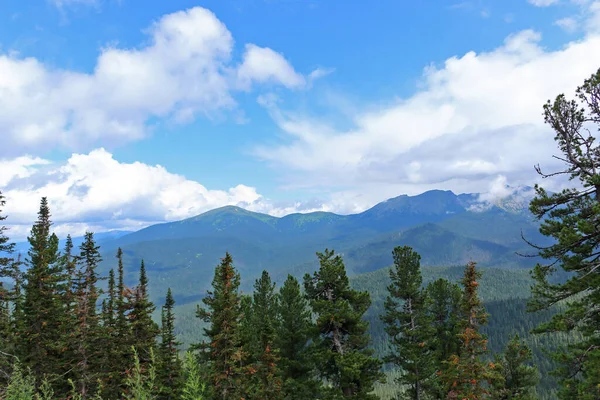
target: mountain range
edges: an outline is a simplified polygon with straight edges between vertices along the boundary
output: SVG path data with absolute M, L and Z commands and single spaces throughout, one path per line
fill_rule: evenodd
M 123 248 L 128 283 L 134 284 L 137 278 L 139 264 L 143 258 L 147 268 L 151 284 L 150 291 L 156 300 L 162 297 L 167 287 L 171 287 L 180 304 L 197 300 L 210 286 L 214 268 L 227 251 L 231 253 L 242 278 L 242 288 L 250 290 L 252 282 L 264 269 L 268 270 L 276 281 L 281 281 L 290 273 L 298 277 L 317 268 L 316 252 L 329 248 L 343 255 L 349 275 L 367 273 L 392 265 L 392 249 L 399 245 L 409 245 L 421 254 L 423 266 L 446 266 L 463 265 L 470 260 L 477 261 L 483 268 L 529 268 L 533 261 L 515 253 L 531 251 L 521 237 L 522 233 L 529 240 L 542 244 L 547 243 L 538 231 L 538 224 L 527 210 L 527 195 L 531 193 L 531 188 L 522 188 L 501 200 L 483 201 L 479 194 L 455 194 L 450 191 L 434 190 L 415 196 L 404 195 L 387 200 L 359 214 L 345 215 L 323 212 L 288 215 L 280 218 L 253 212 L 235 206 L 226 206 L 180 221 L 152 225 L 136 232 L 114 231 L 95 235 L 103 256 L 100 273 L 105 273 L 116 266 L 115 254 L 118 247 Z M 17 245 L 19 250 L 26 251 L 27 244 L 23 243 Z M 77 246 L 83 238 L 74 238 L 74 242 Z

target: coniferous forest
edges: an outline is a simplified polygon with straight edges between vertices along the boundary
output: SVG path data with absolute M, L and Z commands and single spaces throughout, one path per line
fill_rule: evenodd
M 170 288 L 164 287 L 165 304 L 154 304 L 150 299 L 148 273 L 142 260 L 136 285 L 126 285 L 122 249 L 117 250 L 107 277 L 96 271 L 103 258 L 92 232 L 77 248 L 69 236 L 62 247 L 53 231 L 50 200 L 42 197 L 37 218 L 30 231 L 28 254 L 15 254 L 8 227 L 10 206 L 0 194 L 0 397 L 7 400 L 46 399 L 226 400 L 235 399 L 454 399 L 600 399 L 600 149 L 592 132 L 600 127 L 600 69 L 578 88 L 575 100 L 560 95 L 543 106 L 544 121 L 553 129 L 562 170 L 551 171 L 535 166 L 541 177 L 568 176 L 572 187 L 554 194 L 537 185 L 528 209 L 540 222 L 540 233 L 553 240 L 549 247 L 527 242 L 541 260 L 531 271 L 532 282 L 527 305 L 498 308 L 494 302 L 483 302 L 481 293 L 486 290 L 485 269 L 472 261 L 461 267 L 458 279 L 434 278 L 425 282 L 420 254 L 408 245 L 389 248 L 394 260 L 384 287 L 358 288 L 351 284 L 342 256 L 329 248 L 317 253 L 318 269 L 299 280 L 290 274 L 279 288 L 265 270 L 247 295 L 240 290 L 241 277 L 231 254 L 226 253 L 215 268 L 211 287 L 197 306 L 198 329 L 193 333 L 194 343 L 184 350 L 176 332 L 175 297 Z M 383 306 L 374 317 L 372 305 L 374 292 L 384 292 Z M 534 350 L 518 333 L 531 334 L 538 344 Z M 500 324 L 488 325 L 495 311 L 504 313 Z M 535 322 L 531 330 L 522 328 L 524 321 Z

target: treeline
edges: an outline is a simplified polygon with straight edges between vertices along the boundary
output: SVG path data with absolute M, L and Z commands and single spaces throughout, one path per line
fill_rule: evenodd
M 495 364 L 486 360 L 487 346 L 479 328 L 485 323 L 485 313 L 478 299 L 475 264 L 468 264 L 461 287 L 442 278 L 423 288 L 419 262 L 420 256 L 407 247 L 394 248 L 394 269 L 389 273 L 392 280 L 382 319 L 395 350 L 383 360 L 379 360 L 370 346 L 369 325 L 364 316 L 372 303 L 368 292 L 351 289 L 342 258 L 333 251 L 318 253 L 320 268 L 312 275 L 306 274 L 302 283 L 290 275 L 278 291 L 266 270 L 255 283 L 252 296 L 240 293 L 240 277 L 228 253 L 216 268 L 211 289 L 203 299 L 204 307 L 198 306 L 197 315 L 208 326 L 198 334 L 198 342 L 181 358 L 175 333 L 174 300 L 170 288 L 167 293 L 160 326 L 151 319 L 155 308 L 148 295 L 148 277 L 142 260 L 136 287 L 125 286 L 121 249 L 117 251 L 115 265 L 106 277 L 99 277 L 95 270 L 102 259 L 91 232 L 76 251 L 69 236 L 61 252 L 58 248 L 58 238 L 51 231 L 52 224 L 47 198 L 42 199 L 38 217 L 28 238 L 31 247 L 25 260 L 2 258 L 2 277 L 12 282 L 11 287 L 0 286 L 1 320 L 0 392 L 5 399 L 277 399 L 342 398 L 375 399 L 374 385 L 385 380 L 383 363 L 399 367 L 398 394 L 417 399 L 487 394 L 499 399 L 532 392 L 538 378 L 535 369 L 528 365 L 532 352 L 514 337 L 504 355 L 497 355 Z M 12 246 L 2 227 L 0 250 L 10 256 Z

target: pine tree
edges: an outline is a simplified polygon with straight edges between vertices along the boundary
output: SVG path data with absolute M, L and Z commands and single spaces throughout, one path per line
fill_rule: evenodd
M 177 340 L 175 333 L 175 316 L 173 310 L 175 303 L 170 287 L 167 292 L 165 303 L 162 309 L 161 342 L 159 348 L 159 363 L 158 378 L 162 391 L 159 396 L 160 399 L 169 400 L 179 399 L 181 394 L 182 374 L 182 368 L 181 361 L 178 356 L 178 346 L 181 344 Z
M 389 293 L 384 304 L 385 313 L 381 318 L 385 324 L 385 331 L 389 335 L 392 348 L 392 352 L 384 360 L 397 366 L 402 371 L 397 383 L 408 386 L 410 399 L 421 400 L 435 370 L 435 366 L 433 362 L 433 331 L 431 327 L 431 322 L 426 309 L 426 293 L 421 289 L 422 281 L 420 266 L 420 255 L 407 246 L 397 247 L 393 250 L 394 268 L 390 270 L 391 283 L 387 288 Z
M 94 241 L 93 233 L 86 232 L 84 241 L 80 247 L 80 254 L 77 258 L 78 264 L 78 269 L 74 287 L 75 291 L 77 324 L 75 328 L 74 339 L 76 355 L 76 368 L 75 373 L 78 393 L 85 399 L 93 393 L 97 382 L 102 376 L 101 364 L 104 357 L 103 338 L 104 333 L 100 321 L 100 316 L 97 310 L 97 302 L 100 294 L 97 285 L 98 279 L 96 268 L 102 259 L 99 252 L 99 248 Z
M 274 344 L 276 332 L 276 317 L 277 307 L 275 289 L 275 285 L 272 281 L 267 271 L 263 271 L 260 279 L 256 280 L 254 287 L 254 291 L 252 307 L 252 325 L 254 333 L 255 343 L 254 349 L 255 353 L 252 357 L 255 361 L 253 365 L 253 377 L 252 381 L 256 382 L 252 389 L 250 398 L 264 400 L 273 400 L 281 398 L 281 381 L 277 364 L 279 360 Z
M 548 260 L 548 265 L 537 264 L 532 274 L 535 281 L 530 304 L 530 311 L 546 310 L 560 302 L 567 305 L 563 311 L 554 316 L 552 320 L 538 327 L 536 333 L 555 332 L 576 332 L 583 336 L 582 340 L 557 353 L 554 358 L 559 364 L 556 374 L 562 386 L 560 397 L 566 399 L 595 399 L 600 397 L 600 336 L 597 331 L 600 323 L 600 275 L 598 271 L 598 254 L 600 247 L 600 148 L 593 133 L 593 126 L 600 127 L 600 69 L 576 89 L 577 100 L 568 101 L 564 94 L 559 95 L 555 100 L 544 105 L 545 122 L 555 131 L 555 139 L 562 154 L 556 158 L 564 163 L 566 167 L 561 171 L 545 174 L 538 165 L 535 170 L 543 177 L 566 175 L 576 183 L 575 187 L 551 194 L 536 184 L 536 197 L 530 202 L 530 211 L 539 220 L 543 220 L 539 231 L 544 235 L 553 238 L 554 244 L 547 247 L 534 246 L 542 258 Z
M 314 362 L 309 352 L 309 344 L 312 337 L 313 326 L 307 301 L 301 292 L 301 288 L 297 279 L 289 274 L 279 293 L 278 308 L 278 326 L 276 338 L 276 346 L 279 352 L 280 359 L 279 363 L 280 367 L 283 387 L 283 398 L 287 400 L 302 400 L 310 398 L 316 398 L 320 387 L 319 382 L 315 379 Z
M 373 351 L 369 348 L 368 323 L 362 319 L 371 304 L 369 293 L 351 290 L 342 259 L 339 255 L 334 257 L 334 252 L 326 249 L 324 253 L 317 253 L 320 263 L 320 268 L 312 277 L 307 273 L 304 278 L 305 291 L 313 312 L 317 316 L 316 329 L 319 335 L 315 342 L 314 349 L 317 362 L 317 368 L 322 378 L 331 383 L 330 396 L 352 397 L 358 399 L 376 399 L 372 394 L 374 383 L 382 379 L 381 362 L 373 356 Z
M 489 387 L 498 377 L 493 369 L 494 365 L 484 361 L 483 356 L 488 352 L 486 339 L 480 332 L 481 326 L 487 323 L 488 316 L 478 296 L 478 281 L 481 276 L 481 272 L 477 271 L 475 262 L 470 262 L 466 266 L 464 276 L 461 282 L 463 286 L 462 311 L 462 320 L 460 324 L 461 328 L 459 336 L 461 344 L 460 355 L 454 355 L 450 357 L 448 369 L 445 373 L 445 382 L 448 389 L 448 398 L 453 399 L 479 400 L 490 398 L 491 394 Z
M 436 373 L 426 390 L 433 399 L 446 399 L 447 391 L 439 378 L 445 368 L 445 363 L 452 355 L 456 355 L 460 356 L 460 350 L 461 344 L 459 336 L 460 330 L 460 316 L 462 292 L 459 285 L 452 283 L 445 279 L 439 279 L 428 284 L 426 288 L 426 292 L 428 300 L 427 309 L 434 335 L 434 354 L 432 355 Z
M 535 391 L 535 387 L 539 381 L 539 374 L 537 369 L 531 362 L 533 355 L 531 350 L 528 346 L 521 342 L 518 335 L 514 335 L 507 345 L 504 353 L 495 357 L 495 365 L 498 370 L 501 377 L 495 384 L 495 388 L 494 399 L 501 400 L 534 400 L 538 398 Z
M 198 306 L 197 317 L 210 324 L 208 328 L 204 328 L 204 333 L 209 342 L 203 342 L 196 347 L 203 349 L 210 363 L 210 382 L 209 387 L 213 400 L 235 400 L 241 398 L 240 393 L 245 392 L 242 386 L 243 374 L 240 365 L 243 355 L 240 336 L 240 296 L 239 291 L 240 277 L 233 265 L 233 261 L 230 254 L 226 253 L 220 264 L 216 268 L 212 284 L 213 290 L 208 292 L 203 301 L 207 308 L 206 310 Z
M 131 327 L 132 338 L 135 338 L 135 346 L 140 362 L 143 366 L 150 361 L 150 350 L 156 348 L 156 339 L 160 331 L 158 325 L 153 321 L 152 316 L 156 306 L 149 300 L 148 289 L 148 279 L 146 273 L 144 261 L 142 260 L 140 267 L 139 283 L 133 292 L 130 299 L 131 305 L 131 311 L 128 316 Z
M 27 263 L 29 267 L 25 274 L 23 309 L 21 316 L 20 327 L 24 330 L 21 334 L 21 356 L 25 366 L 30 368 L 37 386 L 43 381 L 45 375 L 51 375 L 55 373 L 58 359 L 60 338 L 58 334 L 61 321 L 64 315 L 59 297 L 60 283 L 62 277 L 58 260 L 58 239 L 56 235 L 50 232 L 52 221 L 47 200 L 44 196 L 41 201 L 38 219 L 33 226 L 28 240 L 31 247 L 28 253 Z

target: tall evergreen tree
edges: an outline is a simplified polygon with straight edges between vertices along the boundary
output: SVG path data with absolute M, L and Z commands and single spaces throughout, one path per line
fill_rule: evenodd
M 452 283 L 445 279 L 439 279 L 427 284 L 426 291 L 428 300 L 427 309 L 433 331 L 434 343 L 434 351 L 432 356 L 436 372 L 427 390 L 430 396 L 435 399 L 446 399 L 447 391 L 439 378 L 445 368 L 445 363 L 453 355 L 460 355 L 461 342 L 459 337 L 460 329 L 460 320 L 462 291 L 458 284 Z
M 315 341 L 315 354 L 317 361 L 317 368 L 322 377 L 331 384 L 330 397 L 335 398 L 340 397 L 362 399 L 376 399 L 372 394 L 374 383 L 383 378 L 380 361 L 373 356 L 373 350 L 368 347 L 369 341 L 368 329 L 369 325 L 363 318 L 371 303 L 369 294 L 351 289 L 342 258 L 338 255 L 334 256 L 334 251 L 326 249 L 324 253 L 317 253 L 321 267 L 311 276 L 307 273 L 304 278 L 305 291 L 313 312 L 317 316 L 316 325 L 318 337 Z
M 534 400 L 538 398 L 535 391 L 535 387 L 539 381 L 539 374 L 537 368 L 531 364 L 533 356 L 531 349 L 526 345 L 520 341 L 519 336 L 515 334 L 507 345 L 504 353 L 495 357 L 495 364 L 501 376 L 495 385 L 495 390 L 494 399 L 499 400 Z
M 74 340 L 78 325 L 77 314 L 77 304 L 75 283 L 77 279 L 77 261 L 73 253 L 74 246 L 70 234 L 66 239 L 64 248 L 58 262 L 61 264 L 61 269 L 64 276 L 60 291 L 60 300 L 64 316 L 60 328 L 60 357 L 62 361 L 56 367 L 58 373 L 60 374 L 61 378 L 56 380 L 55 388 L 57 395 L 64 395 L 69 392 L 71 388 L 67 381 L 75 376 L 71 373 L 76 369 L 77 357 L 76 340 Z
M 279 358 L 274 344 L 276 332 L 277 300 L 275 292 L 275 283 L 272 283 L 271 279 L 267 271 L 263 271 L 260 279 L 255 282 L 252 309 L 252 325 L 255 337 L 255 346 L 253 346 L 255 353 L 252 357 L 255 361 L 253 366 L 255 370 L 252 381 L 256 382 L 251 391 L 251 398 L 263 400 L 272 400 L 281 399 L 281 381 L 278 366 Z
M 47 199 L 43 197 L 41 202 L 37 220 L 33 226 L 28 240 L 30 245 L 27 262 L 28 268 L 25 274 L 22 320 L 20 325 L 23 330 L 21 336 L 21 356 L 25 366 L 30 368 L 37 385 L 41 384 L 45 375 L 55 374 L 59 350 L 59 327 L 64 316 L 59 297 L 60 280 L 62 277 L 58 260 L 58 237 L 50 231 L 52 223 Z
M 100 315 L 97 311 L 97 304 L 99 296 L 97 268 L 102 259 L 92 233 L 86 231 L 84 241 L 80 246 L 80 253 L 77 258 L 78 268 L 75 284 L 76 310 L 77 322 L 74 335 L 76 350 L 76 369 L 75 373 L 77 389 L 82 398 L 88 398 L 94 391 L 97 380 L 101 378 L 102 372 L 101 368 L 103 357 L 102 339 L 104 334 L 100 321 Z
M 135 337 L 135 345 L 141 365 L 143 366 L 150 361 L 150 350 L 156 348 L 156 341 L 157 337 L 160 332 L 158 325 L 153 321 L 152 316 L 156 306 L 149 300 L 148 289 L 148 280 L 143 259 L 140 266 L 139 284 L 133 292 L 130 300 L 131 304 L 131 311 L 129 314 L 129 320 L 131 327 L 131 332 L 134 339 Z
M 240 334 L 240 296 L 239 292 L 240 276 L 233 265 L 231 254 L 227 253 L 220 263 L 216 268 L 212 283 L 213 291 L 208 291 L 207 296 L 203 299 L 206 309 L 198 306 L 197 313 L 198 317 L 210 325 L 203 330 L 208 342 L 203 342 L 197 347 L 204 351 L 210 363 L 210 380 L 209 389 L 214 400 L 239 400 L 244 390 L 242 386 L 243 374 L 240 365 L 243 355 Z
M 431 322 L 426 309 L 426 294 L 421 287 L 422 281 L 420 266 L 420 255 L 407 246 L 394 248 L 393 252 L 394 266 L 390 271 L 391 284 L 387 288 L 389 293 L 384 304 L 385 313 L 381 318 L 385 325 L 385 331 L 389 335 L 392 348 L 391 352 L 384 360 L 398 366 L 402 372 L 398 380 L 400 384 L 408 386 L 410 399 L 420 400 L 424 398 L 425 391 L 435 371 L 435 365 L 433 357 L 433 331 L 431 327 Z
M 6 233 L 8 229 L 3 224 L 7 217 L 2 214 L 2 210 L 5 205 L 5 198 L 0 190 L 0 385 L 7 384 L 10 377 L 11 368 L 14 358 L 14 350 L 13 346 L 14 342 L 11 317 L 11 293 L 4 286 L 3 279 L 12 278 L 13 272 L 12 265 L 14 261 L 12 255 L 14 247 Z
M 455 399 L 479 400 L 490 398 L 491 394 L 489 387 L 497 377 L 492 364 L 487 363 L 482 357 L 488 352 L 487 345 L 487 339 L 480 332 L 481 326 L 487 323 L 488 316 L 478 296 L 478 281 L 482 274 L 477 270 L 475 262 L 470 262 L 466 266 L 464 276 L 461 282 L 463 287 L 461 332 L 459 336 L 461 342 L 460 355 L 452 355 L 449 361 L 448 369 L 445 373 L 445 380 L 448 391 L 448 398 Z
M 535 246 L 542 258 L 548 260 L 548 264 L 538 264 L 533 271 L 534 283 L 530 311 L 545 310 L 560 302 L 566 305 L 565 310 L 557 314 L 548 322 L 539 326 L 536 332 L 577 332 L 582 335 L 583 339 L 556 354 L 555 359 L 560 365 L 556 374 L 562 386 L 560 397 L 566 399 L 595 399 L 600 397 L 600 307 L 600 275 L 598 267 L 600 260 L 600 148 L 593 133 L 594 127 L 600 127 L 600 69 L 576 89 L 577 100 L 568 101 L 564 94 L 559 95 L 555 100 L 544 105 L 545 122 L 555 131 L 555 139 L 562 154 L 556 158 L 565 164 L 564 170 L 547 174 L 536 165 L 536 170 L 542 176 L 566 175 L 576 183 L 575 187 L 550 194 L 542 186 L 536 185 L 536 197 L 530 202 L 530 211 L 542 222 L 540 232 L 544 235 L 554 239 L 554 243 L 547 247 Z
M 173 309 L 175 304 L 175 301 L 172 295 L 171 289 L 169 288 L 166 296 L 165 303 L 162 308 L 161 342 L 159 348 L 158 358 L 159 362 L 158 377 L 161 389 L 159 398 L 165 400 L 174 400 L 179 399 L 181 395 L 182 378 L 182 366 L 180 358 L 178 356 L 178 346 L 181 344 L 177 340 L 175 333 L 175 317 Z
M 289 275 L 280 290 L 278 304 L 278 319 L 276 343 L 280 358 L 279 362 L 283 387 L 283 399 L 288 400 L 302 400 L 310 398 L 316 398 L 319 392 L 320 385 L 315 376 L 315 370 L 314 361 L 309 351 L 309 344 L 312 337 L 313 326 L 310 312 L 307 301 L 301 292 L 301 288 L 297 279 Z

